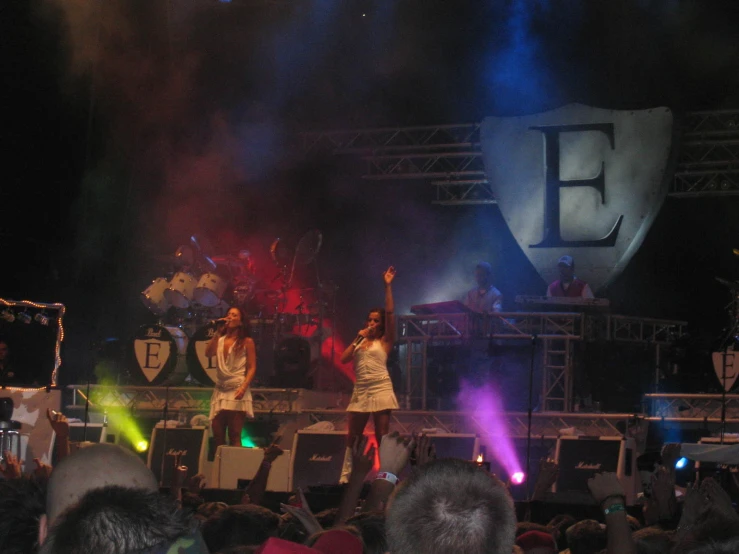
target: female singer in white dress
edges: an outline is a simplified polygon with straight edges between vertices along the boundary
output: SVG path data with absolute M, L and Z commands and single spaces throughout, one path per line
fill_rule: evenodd
M 393 347 L 395 338 L 395 327 L 394 304 L 391 285 L 396 273 L 395 269 L 391 266 L 384 272 L 385 298 L 385 307 L 373 309 L 369 312 L 366 327 L 359 331 L 356 338 L 341 355 L 341 363 L 353 360 L 356 379 L 351 400 L 347 408 L 348 422 L 347 447 L 342 471 L 341 482 L 346 482 L 351 471 L 351 448 L 357 438 L 362 436 L 370 415 L 373 415 L 375 435 L 379 447 L 382 437 L 389 432 L 391 410 L 399 408 L 387 367 L 387 359 Z
M 249 387 L 256 374 L 256 357 L 254 341 L 248 336 L 248 330 L 242 311 L 236 307 L 231 307 L 206 347 L 206 356 L 217 356 L 217 379 L 211 400 L 210 417 L 213 433 L 214 450 L 226 443 L 226 429 L 228 433 L 228 445 L 240 447 L 242 430 L 247 417 L 253 418 L 252 396 Z

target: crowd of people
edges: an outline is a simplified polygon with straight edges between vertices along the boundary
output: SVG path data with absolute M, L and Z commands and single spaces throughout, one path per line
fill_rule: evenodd
M 59 440 L 58 460 L 53 468 L 36 460 L 31 472 L 23 476 L 19 461 L 9 452 L 4 453 L 0 486 L 0 553 L 148 553 L 155 554 L 256 552 L 261 553 L 432 554 L 436 553 L 551 554 L 566 551 L 572 554 L 691 553 L 735 553 L 739 545 L 739 518 L 728 493 L 710 477 L 681 491 L 675 482 L 675 461 L 680 455 L 679 445 L 666 445 L 651 475 L 647 495 L 640 506 L 626 506 L 626 495 L 616 474 L 601 472 L 588 481 L 596 518 L 579 520 L 564 512 L 539 522 L 534 516 L 548 502 L 547 493 L 556 478 L 558 467 L 550 460 L 544 460 L 526 510 L 517 510 L 507 484 L 475 462 L 457 459 L 437 459 L 430 436 L 401 437 L 395 432 L 383 436 L 376 450 L 365 435 L 354 438 L 351 471 L 337 506 L 314 514 L 300 489 L 276 509 L 265 507 L 265 491 L 272 463 L 283 453 L 276 442 L 265 449 L 264 460 L 236 505 L 203 500 L 207 483 L 203 475 L 188 476 L 188 471 L 175 456 L 171 483 L 162 488 L 151 471 L 135 453 L 117 445 L 97 443 L 69 449 L 68 423 L 62 414 L 47 413 Z M 374 473 L 376 454 L 379 458 L 379 472 Z

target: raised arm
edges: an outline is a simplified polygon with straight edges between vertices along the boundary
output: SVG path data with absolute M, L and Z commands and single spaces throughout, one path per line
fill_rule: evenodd
M 395 341 L 396 330 L 395 326 L 394 303 L 391 284 L 396 274 L 395 268 L 391 265 L 386 271 L 383 276 L 385 287 L 385 331 L 383 337 L 383 342 L 387 352 L 391 350 Z

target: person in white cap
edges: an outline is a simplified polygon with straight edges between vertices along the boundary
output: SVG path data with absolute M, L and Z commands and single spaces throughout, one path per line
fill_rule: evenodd
M 593 292 L 587 283 L 577 278 L 574 273 L 575 269 L 574 261 L 572 257 L 568 255 L 564 255 L 558 259 L 558 266 L 560 278 L 550 284 L 547 290 L 547 297 L 594 298 Z

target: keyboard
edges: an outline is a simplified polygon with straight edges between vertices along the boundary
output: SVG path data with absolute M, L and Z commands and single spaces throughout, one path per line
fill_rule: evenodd
M 610 304 L 609 300 L 600 298 L 560 297 L 532 296 L 517 295 L 516 298 L 516 303 L 528 307 L 547 307 L 552 308 L 557 307 L 575 309 L 596 309 L 605 310 L 609 308 Z

